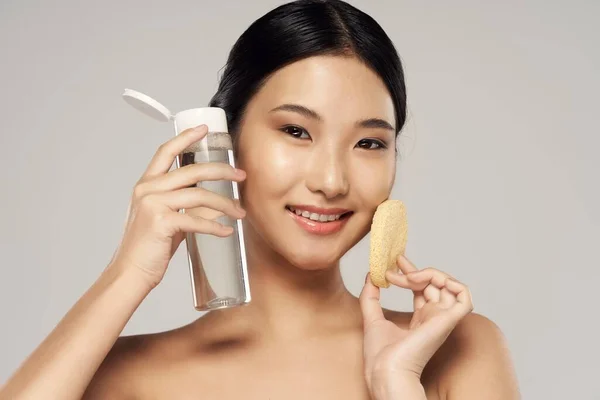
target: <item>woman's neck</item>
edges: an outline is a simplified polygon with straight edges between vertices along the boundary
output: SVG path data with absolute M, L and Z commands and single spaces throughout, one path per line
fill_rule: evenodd
M 292 340 L 304 337 L 333 333 L 346 332 L 350 329 L 359 329 L 362 321 L 358 301 L 345 287 L 341 274 L 338 261 L 333 265 L 315 270 L 302 269 L 293 265 L 270 248 L 250 240 L 247 247 L 249 275 L 252 300 L 248 305 L 227 310 L 223 315 L 229 321 L 234 321 L 262 339 L 271 340 Z

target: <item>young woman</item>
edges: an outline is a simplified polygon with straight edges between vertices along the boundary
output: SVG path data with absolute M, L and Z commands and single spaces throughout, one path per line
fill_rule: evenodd
M 367 233 L 376 207 L 390 196 L 396 172 L 396 140 L 406 120 L 406 96 L 402 65 L 391 41 L 374 19 L 343 1 L 304 0 L 282 5 L 253 23 L 233 46 L 219 87 L 210 105 L 225 108 L 234 139 L 239 171 L 223 164 L 192 165 L 169 171 L 176 155 L 206 134 L 206 126 L 188 130 L 161 146 L 134 189 L 127 226 L 121 243 L 107 268 L 46 339 L 13 375 L 0 392 L 0 399 L 424 399 L 514 399 L 519 397 L 514 371 L 500 331 L 490 320 L 474 314 L 468 288 L 436 268 L 419 269 L 403 256 L 397 260 L 398 272 L 386 275 L 393 285 L 414 291 L 414 314 L 380 309 L 379 290 L 367 278 L 359 300 L 343 286 L 338 260 Z M 159 284 L 186 231 L 226 237 L 232 231 L 214 222 L 178 213 L 179 208 L 209 207 L 244 221 L 253 302 L 246 306 L 210 312 L 188 325 L 163 333 L 118 337 L 132 314 L 152 289 Z M 327 234 L 308 232 L 294 219 L 292 208 L 321 215 L 342 214 L 346 220 L 341 228 Z M 192 186 L 199 181 L 224 179 L 240 182 L 242 205 Z

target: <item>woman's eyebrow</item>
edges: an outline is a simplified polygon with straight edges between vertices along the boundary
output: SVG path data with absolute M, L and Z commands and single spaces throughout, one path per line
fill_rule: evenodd
M 287 103 L 278 106 L 272 109 L 269 113 L 280 111 L 285 111 L 294 112 L 299 114 L 305 117 L 319 121 L 323 121 L 323 117 L 321 116 L 315 111 L 307 107 L 297 104 L 293 104 Z M 379 118 L 368 118 L 370 119 L 361 120 L 356 122 L 355 126 L 363 128 L 380 129 L 384 129 L 392 131 L 396 131 L 391 124 L 383 119 Z
M 300 114 L 308 118 L 320 121 L 324 120 L 317 112 L 304 106 L 296 104 L 283 104 L 277 107 L 276 107 L 270 111 L 270 113 L 278 111 L 286 111 L 295 112 Z
M 384 129 L 392 131 L 396 131 L 395 130 L 390 123 L 382 119 L 378 118 L 371 118 L 363 120 L 357 122 L 356 125 L 357 127 L 368 128 L 380 129 Z

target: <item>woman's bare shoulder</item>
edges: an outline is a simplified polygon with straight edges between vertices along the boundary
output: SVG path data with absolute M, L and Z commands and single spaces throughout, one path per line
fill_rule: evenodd
M 165 336 L 164 332 L 159 334 L 145 334 L 119 337 L 95 374 L 82 399 L 88 400 L 110 398 L 118 400 L 135 398 L 137 382 L 136 376 L 142 373 L 152 359 L 161 340 Z
M 97 371 L 89 385 L 83 398 L 87 400 L 108 398 L 115 399 L 132 399 L 137 397 L 138 387 L 148 384 L 148 377 L 155 373 L 163 366 L 168 365 L 171 358 L 176 358 L 182 351 L 185 345 L 185 331 L 189 326 L 157 333 L 132 335 L 119 337 Z M 139 381 L 144 378 L 144 382 Z
M 458 324 L 432 360 L 439 371 L 440 383 L 443 392 L 454 398 L 472 398 L 480 394 L 479 398 L 500 399 L 511 399 L 518 398 L 518 385 L 510 352 L 505 337 L 496 323 L 481 314 L 470 313 Z
M 469 313 L 455 328 L 427 365 L 423 374 L 424 383 L 435 385 L 441 398 L 446 398 L 449 392 L 465 394 L 465 390 L 474 391 L 474 386 L 481 385 L 497 393 L 502 393 L 507 390 L 509 394 L 516 391 L 517 384 L 508 347 L 500 328 L 492 321 L 483 315 L 475 313 Z M 408 328 L 413 312 L 400 312 L 385 310 L 386 318 L 394 322 L 400 327 Z

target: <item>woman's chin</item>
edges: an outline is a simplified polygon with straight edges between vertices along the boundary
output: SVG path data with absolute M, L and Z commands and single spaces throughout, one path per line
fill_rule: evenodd
M 319 254 L 314 251 L 304 254 L 297 252 L 290 254 L 283 254 L 284 258 L 294 267 L 302 270 L 311 271 L 325 270 L 330 269 L 338 265 L 341 255 L 340 255 L 329 250 L 328 254 L 322 253 Z
M 295 268 L 307 271 L 327 270 L 338 265 L 341 258 L 348 249 L 351 248 L 355 241 L 339 236 L 335 239 L 327 237 L 307 237 L 294 230 L 277 231 L 267 230 L 268 226 L 259 228 L 265 228 L 260 235 L 256 225 L 250 224 L 246 226 L 245 234 L 247 242 L 255 244 L 255 247 L 260 248 L 259 242 L 270 248 L 270 251 L 277 255 L 280 263 L 286 263 Z

